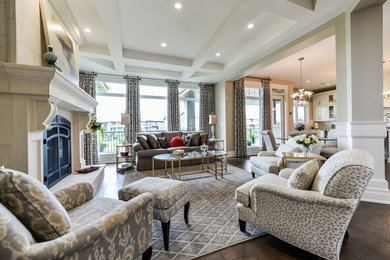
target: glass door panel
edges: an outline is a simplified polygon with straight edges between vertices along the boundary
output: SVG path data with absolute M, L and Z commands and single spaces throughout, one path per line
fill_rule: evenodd
M 273 124 L 272 125 L 275 138 L 279 138 L 283 137 L 284 129 L 284 100 L 283 96 L 279 97 L 274 97 L 272 100 L 272 120 Z M 279 143 L 282 141 L 280 139 L 276 139 L 276 142 Z

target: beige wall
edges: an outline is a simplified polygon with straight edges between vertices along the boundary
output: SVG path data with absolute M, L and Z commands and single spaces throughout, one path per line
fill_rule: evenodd
M 234 98 L 233 81 L 223 81 L 216 84 L 216 113 L 218 117 L 218 121 L 216 129 L 217 137 L 225 140 L 226 144 L 226 149 L 229 153 L 235 150 L 234 143 Z M 286 134 L 294 129 L 293 120 L 293 116 L 292 112 L 293 108 L 293 102 L 290 96 L 293 92 L 293 83 L 288 81 L 272 80 L 271 83 L 271 87 L 282 88 L 286 89 L 287 93 L 285 99 L 285 110 L 286 130 Z M 244 81 L 245 86 L 256 87 L 261 88 L 262 85 L 261 80 L 252 78 L 246 78 Z
M 42 45 L 45 46 L 41 23 L 41 20 L 39 4 L 39 0 L 16 0 L 15 3 L 16 32 L 16 63 L 21 64 L 35 65 L 39 66 L 42 65 Z

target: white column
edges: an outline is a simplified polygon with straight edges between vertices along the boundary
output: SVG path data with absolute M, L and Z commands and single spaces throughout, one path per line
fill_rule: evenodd
M 390 204 L 390 192 L 385 177 L 384 138 L 386 134 L 386 128 L 383 119 L 383 69 L 382 65 L 383 55 L 383 28 L 382 5 L 357 10 L 340 16 L 336 26 L 337 96 L 338 123 L 336 129 L 336 134 L 340 149 L 362 149 L 371 153 L 375 159 L 375 172 L 361 200 Z

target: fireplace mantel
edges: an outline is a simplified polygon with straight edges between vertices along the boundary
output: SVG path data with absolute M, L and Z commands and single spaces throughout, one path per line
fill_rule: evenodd
M 0 62 L 0 103 L 2 107 L 0 130 L 0 165 L 30 174 L 42 181 L 43 172 L 42 165 L 42 153 L 43 131 L 51 128 L 50 123 L 56 114 L 62 114 L 72 122 L 72 170 L 82 167 L 85 163 L 83 157 L 82 139 L 91 115 L 98 104 L 96 100 L 89 95 L 75 83 L 69 79 L 61 72 L 53 68 Z

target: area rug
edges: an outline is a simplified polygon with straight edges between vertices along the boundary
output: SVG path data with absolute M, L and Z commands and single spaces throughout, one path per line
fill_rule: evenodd
M 152 259 L 160 260 L 165 259 L 192 259 L 200 256 L 226 247 L 244 241 L 266 234 L 265 232 L 248 224 L 246 233 L 240 232 L 235 205 L 234 192 L 237 187 L 246 182 L 252 180 L 251 174 L 248 172 L 228 164 L 228 169 L 222 180 L 220 176 L 216 181 L 214 176 L 208 173 L 193 175 L 182 177 L 182 181 L 186 181 L 189 185 L 190 199 L 189 226 L 184 221 L 183 208 L 171 219 L 170 238 L 170 244 L 169 251 L 164 251 L 161 223 L 158 221 L 153 221 L 153 252 Z M 144 171 L 138 172 L 134 170 L 128 170 L 124 177 L 124 185 L 125 185 L 145 177 L 152 175 L 152 171 Z M 163 170 L 157 170 L 154 176 L 163 176 Z M 183 167 L 185 171 L 190 170 L 195 170 L 196 166 L 191 166 L 187 167 Z

